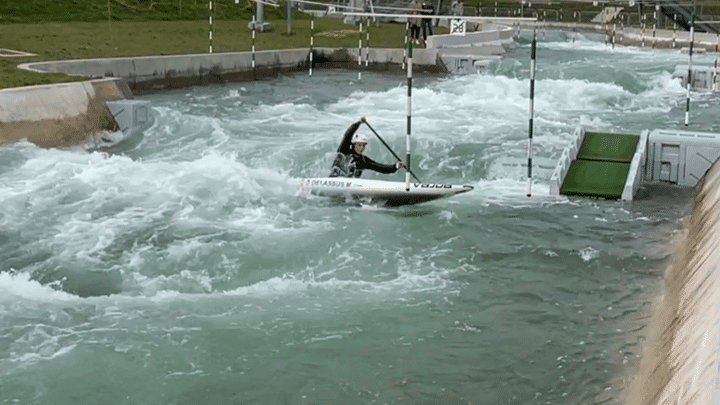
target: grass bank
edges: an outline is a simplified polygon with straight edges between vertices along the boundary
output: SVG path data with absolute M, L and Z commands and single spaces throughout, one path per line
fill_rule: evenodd
M 124 21 L 75 22 L 31 24 L 10 24 L 0 25 L 0 47 L 37 54 L 31 57 L 0 58 L 0 88 L 15 87 L 35 84 L 82 80 L 87 79 L 62 75 L 47 75 L 23 71 L 16 68 L 17 64 L 34 61 L 129 56 L 185 54 L 208 52 L 209 21 L 182 21 L 148 21 L 142 22 Z M 292 34 L 287 34 L 285 19 L 266 20 L 273 26 L 272 32 L 257 32 L 255 43 L 257 50 L 283 49 L 310 47 L 310 19 L 298 18 L 293 21 Z M 250 51 L 252 44 L 251 31 L 247 29 L 248 19 L 214 21 L 213 52 L 224 52 Z M 356 26 L 346 25 L 340 19 L 320 18 L 315 20 L 314 43 L 316 47 L 357 47 L 359 36 Z M 403 47 L 405 24 L 388 24 L 370 26 L 370 47 Z
M 0 57 L 0 88 L 82 80 L 87 79 L 57 74 L 48 75 L 22 71 L 15 67 L 21 63 L 48 60 L 168 54 L 204 53 L 208 51 L 208 0 L 2 0 L 0 4 L 0 47 L 34 53 L 34 57 Z M 251 32 L 246 28 L 253 15 L 253 6 L 249 0 L 215 0 L 215 24 L 213 46 L 214 52 L 247 51 L 251 49 Z M 308 14 L 297 11 L 293 13 L 293 34 L 286 34 L 286 2 L 281 0 L 280 7 L 265 6 L 265 19 L 273 25 L 273 31 L 257 34 L 256 49 L 261 50 L 309 47 L 310 19 Z M 583 12 L 582 17 L 588 21 L 608 5 L 624 6 L 628 11 L 635 9 L 620 1 L 601 2 L 573 1 L 550 2 L 543 0 L 524 4 L 525 16 L 546 14 L 549 21 L 576 21 L 575 12 Z M 343 24 L 339 19 L 318 18 L 315 22 L 315 46 L 356 47 L 358 42 L 357 27 Z M 466 11 L 489 16 L 518 16 L 520 9 L 520 0 L 465 0 Z M 404 36 L 404 24 L 383 24 L 371 27 L 370 47 L 401 47 Z M 720 10 L 720 1 L 699 1 L 699 7 L 706 12 Z M 449 6 L 450 0 L 443 0 L 443 7 Z M 445 29 L 438 29 L 436 33 L 444 33 Z

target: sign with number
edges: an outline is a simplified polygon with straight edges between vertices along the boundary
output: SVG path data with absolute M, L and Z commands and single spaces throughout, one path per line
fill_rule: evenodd
M 464 36 L 466 33 L 466 22 L 465 20 L 457 19 L 454 19 L 450 20 L 450 34 L 453 35 L 460 35 Z

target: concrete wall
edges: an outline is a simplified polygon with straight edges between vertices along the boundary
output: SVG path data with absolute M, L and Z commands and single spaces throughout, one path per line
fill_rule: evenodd
M 47 147 L 61 147 L 81 144 L 89 135 L 103 130 L 110 131 L 115 130 L 117 125 L 105 102 L 114 100 L 131 99 L 133 95 L 127 84 L 118 79 L 104 79 L 91 81 L 13 88 L 0 90 L 0 143 L 12 143 L 24 138 L 40 146 Z
M 113 58 L 41 62 L 23 64 L 18 67 L 28 70 L 47 73 L 62 73 L 96 78 L 111 77 L 126 79 L 134 92 L 140 92 L 158 89 L 185 87 L 191 85 L 234 80 L 250 80 L 271 77 L 284 72 L 295 71 L 308 71 L 310 48 L 303 49 L 260 51 L 255 53 L 256 69 L 252 69 L 253 54 L 249 52 Z M 314 48 L 314 68 L 330 67 L 358 69 L 358 50 L 341 48 Z M 370 49 L 368 56 L 370 70 L 400 69 L 403 58 L 403 49 Z M 413 61 L 417 70 L 439 72 L 444 71 L 435 51 L 428 49 L 420 49 L 415 52 Z
M 665 276 L 665 288 L 662 301 L 651 320 L 651 332 L 641 360 L 639 372 L 630 387 L 626 404 L 631 405 L 679 404 L 687 405 L 720 403 L 718 387 L 719 380 L 720 318 L 720 223 L 720 166 L 717 160 L 697 187 L 690 215 L 685 225 L 684 236 L 675 248 Z
M 481 47 L 485 46 L 498 45 L 502 47 L 502 45 L 514 43 L 513 38 L 514 28 L 507 26 L 493 26 L 483 26 L 484 31 L 469 32 L 464 35 L 434 35 L 427 38 L 428 48 L 441 48 L 464 47 Z
M 606 39 L 609 44 L 614 43 L 618 45 L 631 46 L 643 46 L 647 48 L 688 48 L 690 43 L 690 32 L 681 30 L 655 29 L 655 38 L 653 42 L 653 31 L 651 26 L 644 29 L 629 27 L 622 27 L 619 23 L 613 24 L 599 24 L 552 22 L 545 22 L 527 23 L 523 22 L 520 26 L 524 29 L 555 29 L 568 31 L 571 36 L 573 32 L 592 32 L 606 35 Z M 711 53 L 720 48 L 720 37 L 712 33 L 702 33 L 694 32 L 694 52 L 706 51 Z

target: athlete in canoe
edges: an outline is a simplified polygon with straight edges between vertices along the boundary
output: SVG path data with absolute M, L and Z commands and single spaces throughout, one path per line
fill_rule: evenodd
M 358 121 L 352 124 L 346 131 L 342 141 L 337 151 L 337 155 L 333 163 L 329 177 L 361 177 L 363 170 L 367 169 L 386 174 L 391 174 L 404 167 L 404 163 L 402 161 L 395 163 L 387 164 L 379 163 L 364 155 L 365 150 L 368 142 L 366 138 L 356 133 L 360 125 L 366 122 L 365 117 L 361 117 Z

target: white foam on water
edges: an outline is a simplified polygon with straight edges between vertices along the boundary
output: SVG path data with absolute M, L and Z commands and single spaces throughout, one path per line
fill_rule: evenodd
M 255 247 L 274 238 L 306 238 L 335 226 L 326 219 L 293 217 L 298 174 L 325 174 L 344 129 L 360 116 L 366 116 L 375 129 L 403 155 L 404 150 L 406 89 L 400 78 L 397 86 L 377 91 L 359 90 L 328 104 L 313 104 L 305 97 L 273 104 L 242 104 L 238 111 L 226 107 L 246 98 L 246 88 L 223 89 L 218 101 L 210 95 L 194 94 L 188 102 L 178 101 L 172 106 L 153 106 L 157 121 L 144 140 L 145 146 L 157 143 L 155 151 L 135 160 L 125 156 L 34 150 L 12 182 L 0 183 L 0 195 L 13 197 L 12 207 L 22 207 L 19 195 L 28 197 L 30 214 L 41 207 L 56 214 L 46 240 L 59 260 L 103 264 L 113 247 L 128 236 L 129 230 L 149 229 L 150 240 L 161 234 L 153 228 L 170 229 L 183 235 L 159 247 L 147 244 L 148 240 L 130 241 L 122 263 L 115 267 L 149 296 L 173 295 L 173 288 L 192 286 L 200 293 L 214 294 L 213 282 L 222 276 L 177 269 L 177 274 L 159 275 L 145 270 L 154 255 L 178 264 L 210 252 L 212 237 L 225 234 L 256 239 Z M 668 105 L 656 99 L 674 99 L 681 95 L 680 83 L 665 72 L 638 79 L 651 81 L 642 94 L 633 94 L 616 83 L 600 83 L 585 79 L 539 79 L 536 84 L 534 163 L 533 198 L 527 199 L 526 167 L 529 79 L 486 74 L 463 76 L 435 81 L 413 90 L 413 160 L 431 177 L 447 182 L 473 185 L 475 190 L 457 197 L 457 202 L 518 206 L 567 202 L 566 198 L 546 198 L 552 163 L 567 144 L 577 124 L 605 129 L 617 114 L 668 112 Z M 328 283 L 332 281 L 294 280 L 270 279 L 280 291 L 307 288 L 308 283 Z M 58 200 L 65 197 L 61 189 L 77 191 L 77 202 L 58 208 Z M 370 149 L 372 157 L 392 159 L 377 141 Z M 7 213 L 2 223 L 20 221 L 27 208 Z M 601 50 L 602 44 L 582 42 L 579 50 Z M 542 43 L 546 49 L 569 47 L 569 43 Z M 462 149 L 481 144 L 478 154 L 468 155 Z M 264 291 L 263 284 L 254 283 L 247 292 Z M 349 280 L 371 289 L 386 287 Z M 638 52 L 627 50 L 627 57 L 644 56 Z M 368 138 L 375 138 L 368 128 L 360 127 Z M 418 275 L 407 273 L 405 282 Z
M 18 273 L 4 272 L 0 272 L 0 304 L 4 307 L 8 305 L 12 305 L 18 299 L 22 299 L 36 301 L 70 301 L 78 299 L 77 296 L 53 289 L 49 286 L 40 284 L 37 280 L 32 280 L 29 273 L 22 272 Z
M 28 352 L 15 359 L 11 359 L 11 362 L 20 363 L 21 366 L 28 366 L 43 361 L 48 361 L 60 356 L 70 353 L 77 345 L 74 344 L 69 346 L 61 347 L 56 350 L 46 345 L 44 345 L 39 348 L 40 352 Z

